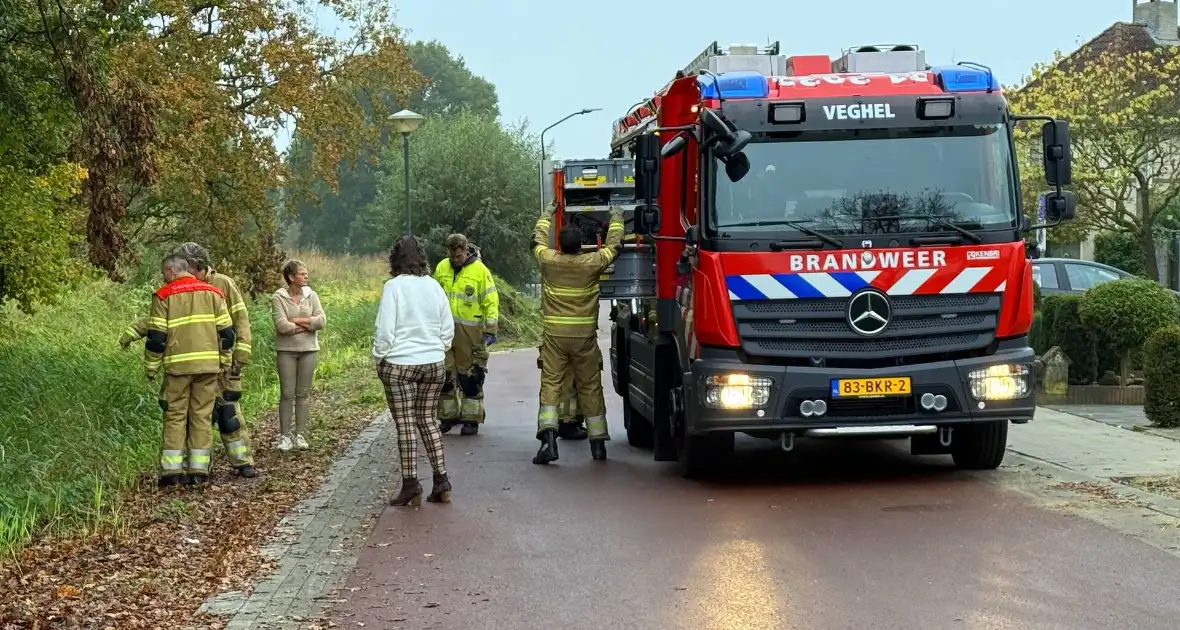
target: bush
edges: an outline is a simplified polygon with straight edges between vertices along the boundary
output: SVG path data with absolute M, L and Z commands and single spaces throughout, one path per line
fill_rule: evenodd
M 536 345 L 540 341 L 542 330 L 542 320 L 539 300 L 520 291 L 501 278 L 495 276 L 495 280 L 500 298 L 500 320 L 499 331 L 501 337 L 508 338 L 523 345 Z
M 1177 323 L 1177 304 L 1170 290 L 1153 281 L 1137 278 L 1130 278 L 1097 285 L 1088 290 L 1083 298 L 1079 312 L 1083 325 L 1095 333 L 1098 343 L 1098 349 L 1104 354 L 1108 352 L 1119 356 L 1122 378 L 1129 376 L 1131 365 L 1131 353 L 1142 346 L 1151 334 L 1161 328 Z
M 1047 346 L 1050 348 L 1056 344 L 1053 336 L 1054 324 L 1057 311 L 1067 296 L 1066 294 L 1050 295 L 1042 299 L 1039 310 L 1042 316 L 1042 325 Z
M 1043 355 L 1051 346 L 1048 345 L 1048 338 L 1044 327 L 1043 314 L 1039 312 L 1034 312 L 1029 331 L 1029 344 L 1038 356 Z
M 1042 309 L 1043 301 L 1043 295 L 1040 286 L 1034 282 L 1033 285 L 1033 299 L 1034 311 L 1039 311 Z
M 1083 300 L 1081 296 L 1066 294 L 1059 294 L 1046 298 L 1046 309 L 1053 312 L 1052 328 L 1048 330 L 1048 343 L 1050 347 L 1059 346 L 1071 360 L 1070 375 L 1070 383 L 1078 385 L 1091 384 L 1097 377 L 1097 347 L 1095 334 L 1083 325 L 1079 314 L 1079 310 Z
M 1145 276 L 1145 270 L 1142 247 L 1138 239 L 1133 235 L 1123 232 L 1105 232 L 1095 237 L 1095 248 L 1094 257 L 1096 262 L 1117 268 L 1137 276 Z
M 1156 426 L 1168 428 L 1180 427 L 1180 387 L 1176 387 L 1180 380 L 1180 326 L 1172 325 L 1157 330 L 1151 334 L 1146 343 L 1143 351 L 1145 378 L 1145 399 L 1144 410 L 1147 417 Z

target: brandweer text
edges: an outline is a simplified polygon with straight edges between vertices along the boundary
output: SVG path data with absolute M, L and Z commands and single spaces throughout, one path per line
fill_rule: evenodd
M 945 250 L 923 251 L 893 251 L 832 254 L 794 254 L 790 256 L 789 264 L 791 272 L 808 271 L 850 271 L 888 269 L 894 268 L 915 269 L 946 267 Z

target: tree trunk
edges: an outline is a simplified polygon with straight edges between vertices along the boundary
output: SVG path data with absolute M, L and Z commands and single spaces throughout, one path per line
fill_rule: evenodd
M 1159 281 L 1159 269 L 1156 243 L 1153 232 L 1153 227 L 1150 223 L 1144 222 L 1138 235 L 1146 274 L 1149 279 Z
M 1119 378 L 1121 386 L 1127 386 L 1130 381 L 1132 361 L 1131 351 L 1125 351 L 1120 358 L 1120 374 Z

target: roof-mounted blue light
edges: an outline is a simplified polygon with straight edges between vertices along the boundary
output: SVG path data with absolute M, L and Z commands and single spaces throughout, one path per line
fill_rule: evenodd
M 957 65 L 951 66 L 941 66 L 932 68 L 932 72 L 939 78 L 945 91 L 951 93 L 985 91 L 1002 89 L 994 74 L 989 71 Z
M 701 97 L 705 99 L 713 99 L 718 98 L 718 86 L 720 90 L 720 97 L 725 99 L 738 98 L 769 98 L 769 86 L 767 77 L 757 71 L 736 71 L 717 75 L 717 86 L 712 75 L 698 75 L 698 82 L 700 86 Z

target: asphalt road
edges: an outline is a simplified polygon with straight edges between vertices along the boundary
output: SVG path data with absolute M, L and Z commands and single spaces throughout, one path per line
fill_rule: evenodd
M 586 442 L 561 442 L 561 460 L 547 467 L 532 466 L 538 373 L 533 352 L 493 355 L 487 388 L 490 419 L 478 437 L 447 436 L 447 461 L 455 487 L 453 504 L 385 509 L 332 616 L 343 627 L 473 629 L 611 628 L 712 630 L 889 628 L 1165 629 L 1180 628 L 1180 559 L 1092 522 L 1044 510 L 987 478 L 955 472 L 946 458 L 914 458 L 892 444 L 797 443 L 796 452 L 785 454 L 769 441 L 739 440 L 740 460 L 725 480 L 703 483 L 680 479 L 671 467 L 626 444 L 617 398 L 608 393 L 613 438 L 607 462 L 592 462 Z

